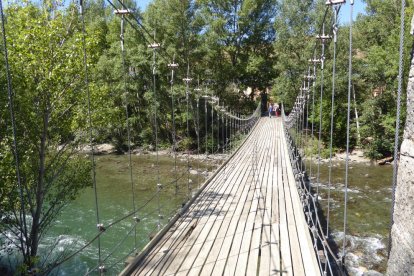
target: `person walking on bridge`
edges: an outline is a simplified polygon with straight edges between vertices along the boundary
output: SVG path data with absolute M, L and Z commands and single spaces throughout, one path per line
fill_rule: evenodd
M 273 106 L 273 104 L 270 104 L 269 107 L 268 111 L 269 113 L 269 118 L 272 118 Z

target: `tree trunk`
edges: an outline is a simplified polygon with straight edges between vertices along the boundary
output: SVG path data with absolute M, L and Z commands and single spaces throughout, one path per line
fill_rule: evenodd
M 414 213 L 414 126 L 414 60 L 413 56 L 414 50 L 414 46 L 411 54 L 411 63 L 407 88 L 407 115 L 403 141 L 401 146 L 397 185 L 395 199 L 395 204 L 393 218 L 394 222 L 391 233 L 392 245 L 390 255 L 388 262 L 387 275 L 414 275 L 414 225 L 413 221 Z M 414 27 L 414 19 L 413 17 L 412 30 Z
M 359 147 L 361 144 L 360 127 L 359 122 L 359 118 L 357 108 L 356 98 L 355 93 L 355 89 L 353 84 L 352 88 L 353 92 L 354 106 L 355 117 L 356 121 L 357 137 L 357 143 Z
M 35 196 L 36 200 L 35 203 L 36 207 L 35 212 L 33 217 L 32 226 L 30 234 L 30 244 L 27 246 L 30 246 L 30 255 L 32 258 L 36 257 L 38 252 L 40 230 L 41 213 L 43 205 L 44 197 L 44 191 L 45 170 L 47 139 L 47 133 L 49 122 L 49 109 L 50 108 L 46 107 L 43 120 L 43 129 L 42 134 L 40 138 L 39 159 L 39 166 L 38 175 L 37 186 L 35 190 Z M 32 259 L 29 267 L 32 268 L 34 264 Z

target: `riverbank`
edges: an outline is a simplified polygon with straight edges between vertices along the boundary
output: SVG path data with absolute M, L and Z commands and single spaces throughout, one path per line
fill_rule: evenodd
M 382 159 L 378 160 L 373 160 L 367 157 L 366 156 L 364 151 L 360 149 L 356 149 L 349 153 L 349 159 L 350 163 L 356 164 L 377 165 L 392 165 L 393 163 L 393 157 L 386 157 Z M 345 162 L 346 160 L 346 152 L 338 152 L 333 154 L 332 161 L 334 163 L 341 162 Z M 310 156 L 306 156 L 304 160 L 309 161 L 312 159 L 316 163 L 318 159 L 316 155 L 315 155 L 311 158 Z M 320 158 L 321 163 L 328 163 L 330 162 L 330 158 Z
M 208 154 L 203 153 L 197 154 L 196 151 L 182 151 L 174 153 L 171 149 L 164 149 L 156 151 L 142 147 L 131 150 L 131 153 L 136 156 L 143 156 L 147 155 L 154 156 L 158 155 L 161 156 L 165 156 L 176 157 L 182 161 L 186 161 L 187 157 L 193 160 L 197 160 L 201 162 L 207 161 L 209 162 L 222 161 L 228 158 L 230 154 L 226 153 L 222 153 Z M 121 154 L 119 155 L 127 154 L 127 152 L 120 153 L 116 151 L 116 148 L 112 144 L 105 143 L 99 144 L 94 147 L 94 155 L 100 155 Z M 90 146 L 86 145 L 79 148 L 79 152 L 83 154 L 90 154 L 92 151 Z

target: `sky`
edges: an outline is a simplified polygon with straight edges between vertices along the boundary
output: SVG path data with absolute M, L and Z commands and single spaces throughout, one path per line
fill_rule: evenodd
M 138 5 L 141 9 L 143 12 L 147 6 L 151 1 L 152 3 L 152 0 L 136 0 L 137 5 Z
M 347 1 L 347 3 L 341 7 L 340 13 L 339 15 L 339 19 L 342 24 L 346 24 L 349 23 L 350 13 L 350 6 L 349 2 L 351 1 Z M 354 2 L 353 19 L 355 20 L 358 14 L 362 13 L 363 14 L 365 13 L 365 9 L 366 5 L 364 1 L 360 0 L 355 0 Z

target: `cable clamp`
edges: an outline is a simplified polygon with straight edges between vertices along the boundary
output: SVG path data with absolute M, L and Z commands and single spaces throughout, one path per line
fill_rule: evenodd
M 345 0 L 327 0 L 325 4 L 328 5 L 334 5 L 343 4 L 347 1 Z
M 141 221 L 141 220 L 138 216 L 134 216 L 133 219 L 133 221 L 134 219 L 136 223 L 137 221 L 137 223 Z
M 163 188 L 163 185 L 160 183 L 157 183 L 157 187 L 159 191 L 160 190 Z
M 329 35 L 323 34 L 321 35 L 316 35 L 316 39 L 324 41 L 331 39 L 333 38 Z
M 309 59 L 308 62 L 311 63 L 316 64 L 321 63 L 321 59 Z
M 97 224 L 97 227 L 100 232 L 104 232 L 106 229 L 103 224 Z
M 311 74 L 307 75 L 304 75 L 304 78 L 309 80 L 313 80 L 317 77 L 314 75 L 309 75 Z
M 168 68 L 175 69 L 179 67 L 179 64 L 175 63 L 170 63 L 172 64 L 168 64 Z
M 149 44 L 148 47 L 148 48 L 155 49 L 159 48 L 160 46 L 160 44 L 158 43 L 151 43 L 153 44 Z
M 118 9 L 114 11 L 114 14 L 117 15 L 128 15 L 132 13 L 133 12 L 129 9 Z

